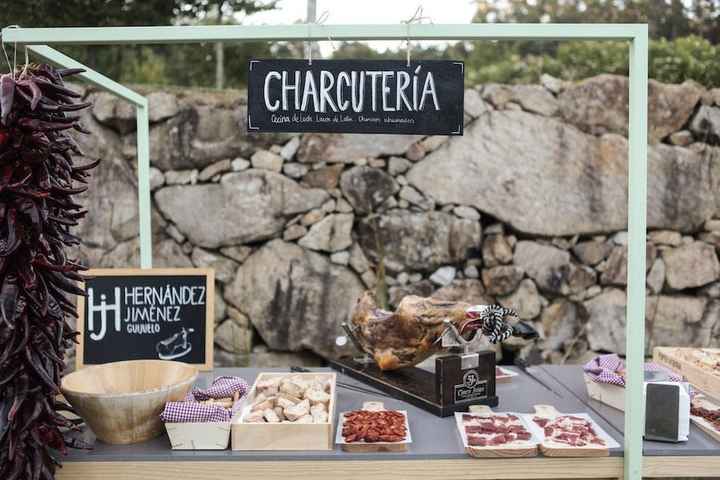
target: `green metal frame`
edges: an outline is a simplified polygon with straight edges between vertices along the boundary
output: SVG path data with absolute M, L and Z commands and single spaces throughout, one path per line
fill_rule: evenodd
M 138 191 L 139 209 L 140 255 L 141 268 L 152 268 L 151 207 L 149 173 L 150 164 L 149 157 L 149 119 L 148 102 L 145 97 L 98 73 L 69 57 L 45 45 L 27 45 L 28 50 L 45 61 L 55 65 L 67 68 L 82 68 L 87 71 L 79 75 L 90 83 L 112 93 L 134 105 L 136 109 L 137 129 Z
M 628 256 L 626 324 L 627 380 L 625 415 L 625 479 L 640 479 L 642 475 L 642 444 L 644 401 L 643 394 L 643 375 L 645 324 L 645 268 L 647 164 L 648 27 L 644 24 L 474 24 L 452 25 L 429 24 L 377 25 L 327 25 L 308 24 L 279 26 L 220 26 L 81 28 L 7 28 L 2 31 L 3 43 L 33 46 L 33 51 L 56 63 L 71 66 L 78 64 L 43 45 L 181 43 L 254 41 L 399 40 L 624 40 L 630 43 L 630 65 L 628 157 Z M 151 266 L 150 239 L 151 232 L 150 217 L 148 113 L 146 100 L 112 81 L 88 69 L 86 79 L 133 102 L 138 107 L 138 166 L 141 250 L 142 266 Z

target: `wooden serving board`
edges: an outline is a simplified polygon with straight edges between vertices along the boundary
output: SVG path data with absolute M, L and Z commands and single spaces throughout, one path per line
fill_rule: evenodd
M 575 447 L 552 442 L 543 435 L 542 440 L 539 445 L 540 450 L 545 456 L 552 457 L 602 457 L 609 456 L 609 447 L 606 440 L 606 446 L 591 446 Z M 536 414 L 528 416 L 531 422 L 533 417 L 537 417 L 546 418 L 551 421 L 559 417 L 567 414 L 560 413 L 555 407 L 548 405 L 534 405 Z M 600 436 L 602 430 L 594 421 L 590 420 L 596 433 Z M 544 432 L 544 429 L 535 424 L 539 429 Z
M 342 433 L 346 412 L 342 412 L 339 416 L 338 423 L 337 443 L 340 445 L 342 450 L 351 453 L 366 453 L 389 452 L 407 452 L 411 441 L 408 417 L 407 411 L 398 411 L 405 416 L 406 430 L 407 434 L 405 440 L 401 442 L 381 442 L 369 443 L 361 442 L 345 443 Z M 382 411 L 386 410 L 383 403 L 379 401 L 369 401 L 363 403 L 362 410 L 373 411 Z
M 707 420 L 698 416 L 691 415 L 690 418 L 693 423 L 704 432 L 710 436 L 716 441 L 720 442 L 720 432 Z M 713 402 L 706 397 L 698 394 L 692 401 L 692 403 L 712 410 L 716 410 L 720 409 L 720 405 Z
M 485 447 L 468 445 L 464 424 L 462 420 L 463 412 L 456 412 L 456 417 L 457 427 L 462 438 L 466 453 L 472 457 L 477 458 L 508 458 L 531 457 L 537 456 L 537 442 L 535 438 L 531 437 L 527 444 L 517 444 L 490 446 Z M 474 405 L 469 407 L 470 414 L 493 415 L 501 415 L 494 413 L 490 407 L 483 405 Z M 519 414 L 518 416 L 522 422 L 526 423 Z M 525 426 L 532 435 L 532 431 L 525 425 Z
M 518 373 L 508 369 L 496 365 L 496 384 L 501 383 L 507 383 L 511 382 L 514 377 L 518 376 Z

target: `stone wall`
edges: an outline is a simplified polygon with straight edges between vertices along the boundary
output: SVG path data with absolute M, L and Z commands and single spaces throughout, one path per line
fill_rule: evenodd
M 579 360 L 592 351 L 624 351 L 624 320 L 626 272 L 627 78 L 604 74 L 573 85 L 545 76 L 541 85 L 483 85 L 465 92 L 466 129 L 463 137 L 428 136 L 248 134 L 245 128 L 246 103 L 241 92 L 212 93 L 193 90 L 150 92 L 154 251 L 155 266 L 210 266 L 216 269 L 216 361 L 220 364 L 247 364 L 268 356 L 267 351 L 341 353 L 333 342 L 354 301 L 366 287 L 386 290 L 391 304 L 410 293 L 483 303 L 496 302 L 516 309 L 522 318 L 534 321 L 542 333 L 542 350 L 547 361 Z M 695 84 L 669 85 L 650 82 L 648 207 L 649 239 L 647 246 L 648 287 L 647 312 L 648 344 L 718 345 L 720 326 L 720 264 L 716 253 L 720 243 L 720 146 L 720 89 L 708 91 Z M 125 267 L 139 264 L 133 109 L 107 94 L 86 91 L 95 104 L 84 120 L 95 136 L 81 140 L 88 155 L 102 158 L 87 199 L 90 214 L 80 228 L 86 262 L 93 267 Z M 288 354 L 271 360 L 284 364 L 310 361 L 311 357 Z

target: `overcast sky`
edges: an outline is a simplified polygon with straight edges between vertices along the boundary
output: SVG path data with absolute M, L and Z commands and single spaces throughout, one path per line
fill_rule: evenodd
M 317 0 L 317 12 L 318 18 L 327 10 L 327 24 L 397 24 L 412 17 L 418 6 L 423 5 L 423 15 L 430 18 L 433 23 L 455 24 L 470 23 L 476 9 L 474 0 Z M 291 24 L 306 19 L 306 0 L 279 0 L 277 10 L 258 13 L 245 18 L 241 23 L 254 25 L 271 24 Z M 374 48 L 382 50 L 388 48 L 397 49 L 400 42 L 369 42 Z M 320 42 L 321 49 L 326 56 L 333 50 L 329 42 Z M 423 42 L 423 44 L 432 44 L 432 42 Z

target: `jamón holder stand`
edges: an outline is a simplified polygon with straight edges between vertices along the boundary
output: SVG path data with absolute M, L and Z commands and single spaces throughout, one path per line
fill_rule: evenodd
M 451 323 L 446 321 L 444 333 L 438 340 L 450 353 L 436 358 L 434 371 L 416 367 L 409 367 L 391 371 L 381 371 L 372 358 L 367 355 L 361 357 L 333 360 L 329 362 L 333 368 L 343 373 L 390 395 L 407 402 L 441 417 L 451 416 L 455 411 L 466 411 L 469 406 L 479 404 L 497 407 L 499 400 L 496 394 L 495 369 L 496 363 L 494 351 L 472 351 L 478 336 L 483 335 L 478 331 L 472 340 L 465 340 Z M 362 351 L 350 326 L 343 323 L 343 328 L 358 349 Z

